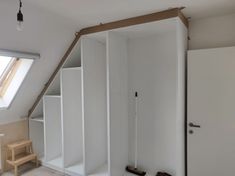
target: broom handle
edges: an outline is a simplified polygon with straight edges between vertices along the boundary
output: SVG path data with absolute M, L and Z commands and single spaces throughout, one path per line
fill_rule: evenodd
M 135 168 L 139 167 L 138 166 L 138 92 L 135 92 Z

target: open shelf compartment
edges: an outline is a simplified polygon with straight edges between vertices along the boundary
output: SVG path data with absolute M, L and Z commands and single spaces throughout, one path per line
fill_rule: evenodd
M 62 146 L 62 135 L 61 114 L 61 96 L 49 95 L 47 95 L 43 97 L 43 101 L 44 121 L 44 142 L 45 148 L 44 146 L 45 152 L 45 157 L 44 164 L 49 167 L 56 170 L 63 171 L 63 167 Z
M 82 102 L 82 69 L 79 67 L 74 67 L 72 68 L 63 68 L 61 71 L 61 83 L 62 111 L 63 147 L 64 165 L 66 173 L 77 176 L 84 175 L 83 156 L 83 125 Z

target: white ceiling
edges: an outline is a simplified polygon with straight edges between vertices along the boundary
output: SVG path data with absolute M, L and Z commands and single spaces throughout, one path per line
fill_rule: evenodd
M 184 14 L 188 17 L 192 17 L 192 19 L 202 18 L 212 16 L 222 15 L 224 14 L 235 13 L 235 0 L 23 0 L 23 3 L 27 4 L 28 3 L 41 7 L 66 18 L 74 23 L 77 23 L 78 28 L 81 28 L 97 24 L 125 18 L 130 17 L 136 16 L 159 11 L 172 7 L 176 7 L 185 6 Z

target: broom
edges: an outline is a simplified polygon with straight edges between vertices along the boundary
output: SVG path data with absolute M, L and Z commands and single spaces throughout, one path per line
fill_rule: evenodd
M 137 167 L 138 165 L 138 92 L 135 92 L 135 165 L 133 166 L 128 166 L 126 167 L 126 171 L 136 175 L 143 176 L 147 175 L 146 174 L 146 172 L 138 169 Z

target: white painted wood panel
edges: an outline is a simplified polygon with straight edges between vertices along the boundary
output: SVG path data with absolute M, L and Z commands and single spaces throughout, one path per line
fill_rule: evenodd
M 234 104 L 235 106 L 235 47 L 231 47 L 227 48 L 222 48 L 188 51 L 188 117 L 188 124 L 191 122 L 202 127 L 200 128 L 193 128 L 188 126 L 188 130 L 193 130 L 193 134 L 187 134 L 188 140 L 188 176 L 207 176 L 211 175 L 215 176 L 228 175 L 233 175 L 235 172 L 234 161 L 235 163 L 235 142 L 234 140 L 235 130 L 234 126 L 235 122 L 234 116 L 235 112 Z
M 85 173 L 87 174 L 91 173 L 95 170 L 103 165 L 107 162 L 107 127 L 106 104 L 106 45 L 94 39 L 86 36 L 82 38 L 82 60 L 83 74 L 84 108 L 84 127 L 85 163 Z
M 61 100 L 60 96 L 45 96 L 43 97 L 44 115 L 44 134 L 45 154 L 45 161 L 49 163 L 49 161 L 62 156 L 62 136 L 61 117 Z
M 184 176 L 185 174 L 185 116 L 186 116 L 185 112 L 186 106 L 185 108 L 186 85 L 185 81 L 186 75 L 186 63 L 188 44 L 188 31 L 187 29 L 180 19 L 177 18 L 176 28 L 177 30 L 176 35 L 177 39 L 176 43 L 177 51 L 177 91 L 177 99 L 176 106 L 177 104 L 176 110 L 177 108 L 176 117 L 176 166 L 176 171 L 175 171 L 177 176 Z
M 109 32 L 107 39 L 107 66 L 108 82 L 107 86 L 108 94 L 108 127 L 109 159 L 109 164 L 108 168 L 110 176 L 120 176 L 124 174 L 125 168 L 128 163 L 128 93 L 127 80 L 128 76 L 127 71 L 127 40 L 123 37 L 113 32 Z
M 61 74 L 61 98 L 62 108 L 63 140 L 63 144 L 64 166 L 68 167 L 83 161 L 83 136 L 82 131 L 83 133 L 82 126 L 82 95 L 81 68 L 77 67 L 73 68 L 62 69 Z

